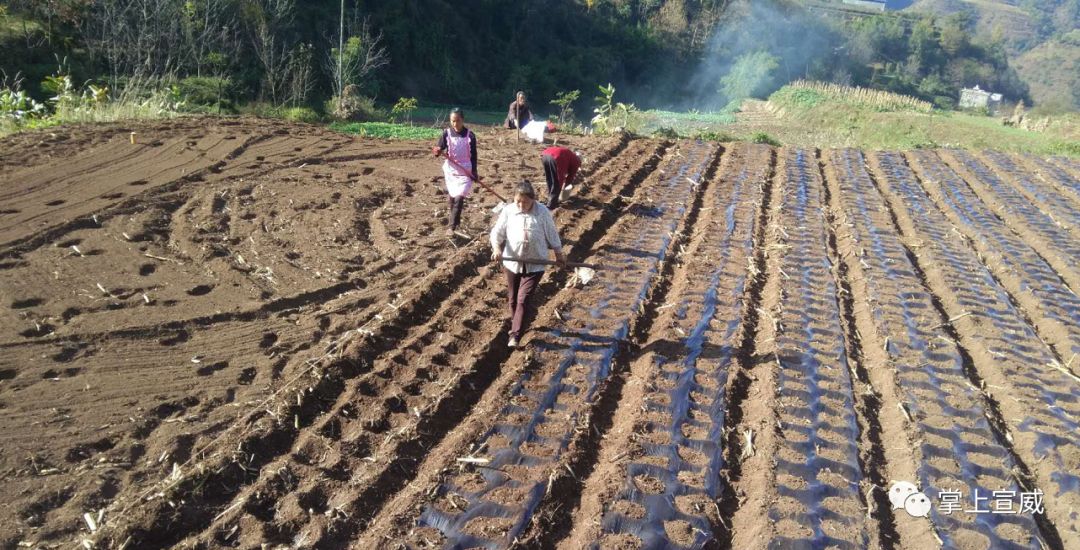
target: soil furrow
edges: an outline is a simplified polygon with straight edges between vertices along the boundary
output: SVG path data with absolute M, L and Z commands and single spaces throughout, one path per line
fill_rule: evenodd
M 852 270 L 845 260 L 847 252 L 841 253 L 842 240 L 846 236 L 844 224 L 838 221 L 836 173 L 818 149 L 817 154 L 819 174 L 823 183 L 823 200 L 828 227 L 829 256 L 838 290 L 837 296 L 842 315 L 845 341 L 853 377 L 853 393 L 859 425 L 863 427 L 860 434 L 861 466 L 870 485 L 865 495 L 870 517 L 877 523 L 878 531 L 870 531 L 871 547 L 894 548 L 901 543 L 888 493 L 889 477 L 884 440 L 894 440 L 883 425 L 890 420 L 890 416 L 882 414 L 882 394 L 876 387 L 881 381 L 872 379 L 870 366 L 875 352 L 866 348 L 866 343 L 859 328 L 853 287 L 858 281 L 853 279 Z
M 545 308 L 561 312 L 558 326 L 533 328 L 525 355 L 519 354 L 530 374 L 503 380 L 511 387 L 495 384 L 489 392 L 509 393 L 510 403 L 497 405 L 501 412 L 494 418 L 481 419 L 488 427 L 473 444 L 451 454 L 455 457 L 470 452 L 490 458 L 487 464 L 451 475 L 443 485 L 431 487 L 435 503 L 425 506 L 421 515 L 422 528 L 404 535 L 416 545 L 435 534 L 438 539 L 475 536 L 453 525 L 459 523 L 492 546 L 496 538 L 508 543 L 527 528 L 536 509 L 544 509 L 547 483 L 569 473 L 567 460 L 575 454 L 576 443 L 588 430 L 588 416 L 593 405 L 600 401 L 601 386 L 609 377 L 613 363 L 644 304 L 683 219 L 691 205 L 693 186 L 687 178 L 700 179 L 711 157 L 709 146 L 691 146 L 689 150 L 674 151 L 658 174 L 660 181 L 635 195 L 636 203 L 629 207 L 598 247 L 593 259 L 608 267 L 604 273 L 621 273 L 622 277 L 605 276 L 581 290 L 563 292 Z M 472 509 L 468 517 L 455 514 L 455 499 L 464 499 L 463 490 L 476 494 L 465 506 Z M 400 503 L 394 507 L 408 515 L 416 514 L 414 504 L 403 511 Z M 379 529 L 360 540 L 361 545 L 379 535 Z M 624 230 L 630 224 L 645 230 L 640 234 Z M 391 517 L 382 522 L 400 526 L 402 521 Z M 433 520 L 438 515 L 449 518 L 444 524 Z M 446 535 L 441 534 L 434 525 L 445 527 Z M 656 197 L 656 205 L 646 206 L 652 197 Z M 624 243 L 619 238 L 632 238 L 634 242 Z M 609 336 L 590 332 L 611 331 Z M 492 478 L 486 481 L 481 473 L 488 473 Z M 670 192 L 656 194 L 661 188 Z
M 1066 281 L 1029 245 L 1001 221 L 955 173 L 933 162 L 924 162 L 928 155 L 913 152 L 909 157 L 911 166 L 938 207 L 974 248 L 982 261 L 1031 320 L 1041 338 L 1055 348 L 1059 360 L 1080 353 L 1080 300 L 1070 287 L 1080 283 Z
M 776 359 L 759 353 L 759 339 L 762 339 L 763 306 L 766 294 L 775 295 L 777 291 L 777 279 L 768 276 L 769 254 L 766 246 L 769 236 L 770 221 L 775 214 L 773 206 L 780 196 L 777 168 L 778 158 L 777 151 L 769 147 L 767 158 L 760 163 L 767 168 L 762 180 L 761 203 L 758 209 L 754 237 L 752 264 L 747 266 L 751 276 L 748 289 L 743 335 L 737 351 L 736 369 L 729 377 L 729 384 L 725 391 L 725 398 L 728 404 L 725 424 L 730 427 L 723 436 L 724 459 L 728 468 L 723 474 L 724 489 L 717 504 L 720 517 L 728 519 L 722 522 L 726 546 L 732 547 L 736 535 L 732 530 L 732 524 L 740 520 L 742 506 L 746 496 L 737 485 L 742 481 L 744 460 L 754 461 L 754 453 L 750 452 L 754 444 L 771 448 L 775 434 L 771 429 L 760 432 L 750 441 L 737 429 L 747 417 L 758 419 L 769 406 L 768 400 L 749 400 L 750 394 L 761 395 L 761 387 L 770 387 L 774 382 L 771 367 Z M 749 530 L 760 528 L 742 520 Z
M 996 491 L 1018 494 L 1022 491 L 1012 472 L 1016 467 L 1009 449 L 1001 443 L 989 421 L 985 396 L 969 381 L 964 365 L 966 351 L 936 328 L 949 319 L 920 278 L 921 271 L 908 260 L 914 255 L 904 246 L 887 210 L 865 168 L 863 155 L 853 150 L 834 151 L 829 165 L 837 218 L 838 250 L 851 275 L 855 319 L 867 361 L 877 367 L 868 373 L 883 397 L 879 413 L 883 428 L 882 439 L 895 443 L 886 448 L 888 469 L 883 479 L 914 482 L 930 500 L 940 502 L 944 491 L 991 495 Z M 1039 547 L 1040 533 L 1031 514 L 982 516 L 939 507 L 931 508 L 929 518 L 937 537 L 949 548 Z M 922 520 L 900 510 L 894 514 L 901 547 L 923 547 L 935 544 Z M 882 483 L 875 490 L 885 493 L 891 488 Z
M 985 401 L 991 428 L 998 432 L 998 443 L 1011 449 L 1024 492 L 1045 494 L 1045 514 L 1033 514 L 1043 537 L 1050 546 L 1074 547 L 1079 539 L 1075 511 L 1080 500 L 1080 443 L 1072 436 L 1080 427 L 1080 387 L 1055 365 L 1055 357 L 1047 345 L 1041 341 L 1005 292 L 967 246 L 950 235 L 948 222 L 927 197 L 917 177 L 898 153 L 879 153 L 870 157 L 874 176 L 907 247 L 912 251 L 911 263 L 920 271 L 948 319 L 940 328 L 950 327 L 971 361 L 964 360 L 968 378 L 987 396 Z
M 674 270 L 672 287 L 649 334 L 632 360 L 626 388 L 613 416 L 615 423 L 599 451 L 599 465 L 586 482 L 581 508 L 573 512 L 577 520 L 570 537 L 559 544 L 567 548 L 582 548 L 594 543 L 602 547 L 717 547 L 726 535 L 716 502 L 721 496 L 725 465 L 722 446 L 726 413 L 725 393 L 746 328 L 745 319 L 756 223 L 771 152 L 766 146 L 743 146 L 724 152 L 719 175 L 710 178 L 704 192 L 701 219 L 695 226 L 679 265 Z M 640 477 L 655 477 L 661 484 L 639 489 Z
M 1048 159 L 1049 162 L 1053 162 L 1060 168 L 1068 173 L 1075 180 L 1080 180 L 1080 162 L 1077 162 L 1068 157 L 1060 156 L 1056 156 Z
M 1068 198 L 1058 192 L 1053 186 L 1041 181 L 1033 174 L 1020 168 L 1007 154 L 995 151 L 985 151 L 972 154 L 973 158 L 990 167 L 996 176 L 1008 183 L 1039 210 L 1049 216 L 1052 220 L 1075 236 L 1080 238 L 1080 210 L 1073 207 Z
M 1012 155 L 1017 164 L 1023 163 L 1039 178 L 1046 182 L 1046 185 L 1054 189 L 1067 200 L 1071 202 L 1073 208 L 1080 208 L 1080 181 L 1060 167 L 1046 159 L 1030 154 Z
M 766 284 L 763 304 L 766 328 L 759 333 L 758 352 L 761 361 L 775 361 L 776 368 L 766 375 L 755 368 L 758 380 L 750 385 L 748 399 L 755 400 L 736 429 L 747 443 L 743 449 L 742 478 L 734 485 L 745 500 L 733 518 L 733 548 L 786 547 L 796 545 L 854 548 L 868 546 L 872 533 L 879 532 L 873 517 L 868 517 L 863 497 L 865 476 L 860 461 L 860 433 L 853 395 L 853 383 L 832 269 L 829 261 L 820 176 L 813 151 L 784 150 L 778 172 L 782 185 L 773 191 L 776 203 L 768 245 L 770 282 Z
M 566 456 L 566 466 L 575 475 L 559 477 L 551 484 L 531 526 L 522 539 L 527 544 L 535 547 L 552 548 L 571 534 L 576 515 L 581 513 L 583 495 L 587 482 L 599 464 L 602 444 L 608 438 L 621 403 L 625 401 L 623 390 L 631 374 L 629 366 L 635 356 L 641 356 L 641 342 L 645 341 L 663 312 L 659 308 L 668 302 L 673 287 L 684 280 L 686 276 L 684 261 L 692 236 L 701 234 L 699 218 L 703 216 L 707 225 L 718 214 L 712 209 L 704 209 L 703 205 L 721 162 L 725 158 L 726 149 L 718 147 L 702 173 L 690 178 L 696 189 L 689 211 L 681 222 L 675 238 L 669 246 L 670 258 L 664 261 L 657 283 L 650 291 L 643 313 L 635 322 L 628 342 L 614 362 L 613 373 L 586 415 L 591 425 L 581 428 L 584 434 Z M 700 472 L 703 480 L 709 478 L 709 470 Z
M 922 166 L 936 166 L 941 170 L 946 165 L 971 186 L 981 199 L 1010 227 L 1021 236 L 1075 289 L 1080 278 L 1080 241 L 1010 186 L 996 176 L 984 165 L 966 151 L 939 151 L 936 158 L 926 155 L 919 156 Z
M 498 373 L 498 366 L 510 355 L 502 335 L 504 324 L 500 311 L 498 267 L 485 266 L 480 274 L 447 300 L 448 304 L 434 316 L 430 326 L 417 327 L 411 339 L 402 340 L 397 352 L 376 361 L 370 372 L 352 382 L 324 424 L 296 443 L 291 457 L 282 465 L 265 469 L 272 472 L 286 466 L 300 478 L 314 481 L 280 495 L 269 489 L 275 475 L 247 490 L 238 500 L 255 493 L 261 501 L 283 501 L 275 513 L 274 532 L 234 532 L 234 538 L 289 540 L 300 537 L 318 547 L 342 545 L 366 524 L 361 520 L 346 522 L 342 519 L 372 517 L 382 504 L 414 476 L 426 452 L 457 425 Z M 664 148 L 638 141 L 632 148 L 638 163 L 621 189 L 602 182 L 579 199 L 617 204 L 619 193 L 630 192 L 657 164 L 655 157 Z M 565 209 L 558 213 L 568 238 L 584 245 L 590 242 L 579 233 L 602 234 L 604 209 Z M 206 530 L 219 540 L 230 524 L 249 524 L 235 514 L 225 514 Z M 618 166 L 593 171 L 604 181 L 613 180 Z M 342 486 L 334 480 L 345 472 L 354 472 Z M 322 514 L 303 519 L 306 509 L 316 509 Z M 318 461 L 309 455 L 313 446 L 321 451 Z M 474 334 L 491 336 L 477 339 Z M 551 293 L 550 284 L 542 290 Z
M 260 508 L 262 496 L 289 495 L 310 504 L 309 508 L 325 506 L 328 499 L 318 497 L 318 491 L 304 490 L 297 493 L 297 487 L 283 481 L 281 473 L 293 471 L 301 467 L 312 468 L 311 446 L 326 440 L 325 434 L 335 432 L 334 423 L 350 414 L 338 415 L 345 408 L 355 411 L 362 409 L 352 403 L 357 394 L 369 390 L 378 395 L 374 387 L 364 388 L 363 379 L 380 377 L 367 376 L 357 377 L 358 373 L 369 372 L 380 363 L 374 361 L 382 352 L 398 349 L 390 361 L 408 365 L 411 351 L 401 351 L 397 344 L 408 341 L 409 329 L 415 335 L 412 342 L 429 338 L 440 324 L 453 324 L 450 320 L 461 317 L 460 312 L 470 311 L 478 317 L 476 324 L 484 317 L 483 313 L 498 309 L 497 304 L 491 302 L 486 309 L 475 310 L 476 300 L 470 300 L 456 290 L 486 283 L 486 277 L 477 271 L 483 261 L 482 246 L 477 242 L 463 250 L 467 259 L 450 269 L 455 273 L 450 280 L 437 285 L 436 293 L 425 296 L 423 292 L 420 299 L 430 310 L 424 311 L 415 303 L 410 303 L 409 291 L 403 297 L 399 296 L 392 310 L 383 307 L 383 314 L 390 312 L 394 322 L 383 321 L 377 328 L 364 328 L 354 332 L 367 340 L 350 342 L 344 350 L 340 345 L 335 351 L 333 364 L 340 368 L 347 363 L 349 371 L 355 373 L 344 375 L 314 400 L 307 398 L 311 392 L 300 392 L 302 403 L 314 402 L 301 416 L 311 419 L 311 427 L 303 430 L 300 434 L 290 433 L 280 439 L 289 446 L 284 448 L 279 447 L 259 465 L 264 471 L 260 477 L 264 481 L 256 481 L 245 475 L 245 486 L 255 481 L 254 488 L 239 492 L 243 488 L 239 481 L 228 484 L 234 488 L 232 492 L 214 495 L 213 500 L 204 504 L 206 509 L 197 511 L 198 517 L 188 521 L 186 529 L 207 530 L 205 537 L 212 539 L 223 534 L 211 526 L 198 526 L 202 522 L 214 518 L 216 525 L 222 523 L 221 518 L 209 517 L 213 509 L 224 510 L 232 513 L 246 512 L 257 518 L 266 514 Z M 382 395 L 378 402 L 367 406 L 366 414 L 395 408 L 396 395 Z M 455 362 L 452 355 L 435 353 L 432 360 L 443 364 L 438 367 L 444 371 L 450 371 Z M 278 528 L 261 535 L 277 539 L 289 530 L 289 524 L 282 521 Z M 364 456 L 351 457 L 351 452 L 357 450 L 344 441 L 338 455 L 362 461 Z M 592 194 L 586 193 L 583 199 L 590 199 L 595 193 L 597 200 L 611 200 L 605 194 L 606 188 L 601 185 Z M 455 304 L 446 318 L 438 314 L 438 304 Z M 272 460 L 276 454 L 288 451 L 290 446 L 295 450 L 277 463 Z M 291 432 L 291 425 L 271 427 L 272 432 L 282 431 Z M 185 529 L 176 528 L 172 541 L 178 542 Z M 235 494 L 236 508 L 227 508 L 228 500 Z M 146 545 L 172 544 L 165 541 L 143 541 Z M 430 414 L 438 413 L 438 408 L 424 408 Z M 261 495 L 259 499 L 247 499 L 248 494 Z M 644 166 L 656 166 L 646 157 Z M 247 465 L 247 471 L 254 473 L 258 469 Z M 619 141 L 611 146 L 621 148 L 623 142 Z M 291 524 L 297 528 L 296 518 L 291 518 Z M 406 417 L 412 418 L 413 410 L 408 410 Z M 139 540 L 141 533 L 135 533 L 135 539 Z M 275 490 L 259 490 L 268 486 Z M 391 330 L 381 329 L 394 324 Z M 336 504 L 330 510 L 342 508 Z M 329 517 L 330 523 L 339 518 Z M 414 325 L 406 331 L 406 324 Z M 497 319 L 498 315 L 486 315 Z M 343 468 L 331 469 L 340 472 Z M 388 474 L 398 470 L 387 470 Z M 486 294 L 494 294 L 489 289 Z M 399 464 L 391 460 L 391 465 Z M 223 518 L 230 514 L 221 514 Z
M 475 275 L 477 269 L 485 263 L 485 253 L 478 244 L 460 250 L 456 262 L 436 270 L 414 287 L 401 293 L 391 307 L 384 307 L 381 322 L 348 331 L 332 343 L 321 356 L 291 358 L 286 371 L 288 378 L 263 406 L 249 412 L 233 428 L 237 433 L 211 442 L 191 455 L 190 464 L 182 464 L 179 479 L 167 480 L 148 494 L 132 497 L 115 512 L 117 517 L 135 517 L 131 520 L 118 522 L 114 530 L 103 533 L 104 540 L 116 546 L 129 537 L 142 548 L 168 547 L 180 541 L 190 532 L 200 530 L 228 505 L 233 496 L 253 481 L 261 468 L 289 450 L 303 427 L 318 419 L 330 409 L 344 391 L 348 381 L 367 370 L 377 356 L 393 349 L 410 326 L 427 321 L 458 285 Z M 185 506 L 172 508 L 159 495 L 183 495 Z M 201 492 L 200 488 L 207 484 L 223 488 L 213 492 Z M 140 514 L 131 514 L 133 507 L 141 507 Z

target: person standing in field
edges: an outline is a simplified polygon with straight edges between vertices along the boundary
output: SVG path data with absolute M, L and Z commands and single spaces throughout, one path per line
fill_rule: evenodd
M 531 119 L 531 113 L 526 100 L 526 94 L 522 91 L 518 91 L 516 95 L 516 99 L 510 104 L 505 124 L 507 128 L 521 130 Z
M 545 265 L 529 261 L 547 260 L 549 250 L 554 251 L 557 265 L 564 266 L 566 261 L 559 236 L 550 210 L 536 200 L 536 193 L 531 183 L 524 181 L 516 186 L 513 202 L 502 210 L 490 233 L 490 243 L 492 247 L 492 261 L 498 261 L 503 258 L 513 258 L 513 260 L 502 260 L 503 270 L 508 288 L 508 301 L 511 325 L 509 333 L 508 347 L 516 347 L 526 328 L 527 315 L 531 314 L 531 298 L 543 275 Z
M 477 168 L 477 140 L 475 134 L 464 126 L 464 113 L 456 107 L 450 113 L 450 127 L 443 132 L 433 152 L 434 156 L 447 155 L 443 167 L 446 188 L 448 193 L 449 213 L 446 234 L 452 237 L 459 224 L 465 201 L 471 190 L 473 182 L 479 179 Z
M 581 165 L 581 159 L 576 153 L 565 147 L 554 146 L 546 148 L 541 154 L 541 159 L 546 179 L 548 194 L 547 208 L 552 209 L 559 207 L 560 195 L 564 187 L 569 187 L 573 185 L 574 180 Z

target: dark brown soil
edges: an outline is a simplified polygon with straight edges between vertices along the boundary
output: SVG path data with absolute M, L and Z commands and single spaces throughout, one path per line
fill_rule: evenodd
M 79 126 L 10 136 L 0 145 L 0 548 L 255 548 L 442 547 L 763 548 L 795 545 L 906 548 L 945 543 L 966 550 L 1008 544 L 1076 547 L 1080 501 L 1080 386 L 1074 354 L 1080 351 L 1071 224 L 1041 225 L 1040 210 L 1059 221 L 1077 219 L 1070 161 L 956 152 L 876 153 L 775 149 L 761 145 L 559 136 L 586 156 L 582 184 L 555 216 L 571 260 L 602 263 L 594 281 L 586 285 L 552 268 L 539 287 L 535 319 L 519 350 L 506 348 L 505 283 L 485 241 L 497 199 L 479 189 L 469 200 L 460 236 L 447 238 L 441 171 L 425 143 L 357 139 L 313 126 L 260 120 L 198 118 L 126 125 Z M 1044 492 L 1045 514 L 912 516 L 888 503 L 890 483 L 911 480 L 934 500 L 940 490 L 985 491 Z M 544 188 L 537 147 L 501 130 L 480 127 L 481 175 L 504 194 L 523 177 Z

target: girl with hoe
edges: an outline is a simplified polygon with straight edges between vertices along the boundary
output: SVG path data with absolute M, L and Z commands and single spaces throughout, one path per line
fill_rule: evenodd
M 449 212 L 446 234 L 452 238 L 459 224 L 466 197 L 471 193 L 473 182 L 479 179 L 477 168 L 477 140 L 475 134 L 464 126 L 464 113 L 455 107 L 450 113 L 450 127 L 443 132 L 436 147 L 431 150 L 436 157 L 445 153 L 447 159 L 443 165 L 444 178 L 448 194 Z

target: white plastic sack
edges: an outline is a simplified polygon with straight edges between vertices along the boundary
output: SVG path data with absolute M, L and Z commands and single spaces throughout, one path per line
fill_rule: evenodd
M 546 121 L 533 120 L 526 124 L 521 130 L 521 132 L 527 140 L 537 143 L 542 143 L 545 130 L 546 130 Z

